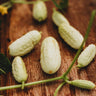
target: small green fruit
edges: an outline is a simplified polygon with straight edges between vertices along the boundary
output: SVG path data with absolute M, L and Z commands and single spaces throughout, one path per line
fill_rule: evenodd
M 90 65 L 91 60 L 92 61 L 96 54 L 96 46 L 94 44 L 90 44 L 89 46 L 85 48 L 83 52 L 81 52 L 81 54 L 79 56 L 77 61 L 78 63 L 77 67 L 81 68 L 84 67 L 86 67 L 89 63 Z
M 58 72 L 56 71 L 60 68 L 61 62 L 61 58 L 59 46 L 57 41 L 52 37 L 48 37 L 44 39 L 41 46 L 41 57 L 40 61 L 41 65 L 43 71 L 49 74 L 54 74 L 52 73 Z
M 63 40 L 69 45 L 73 48 L 75 49 L 79 49 L 84 39 L 80 32 L 70 25 L 63 23 L 59 26 L 59 33 Z
M 35 4 L 34 2 L 33 9 L 33 18 L 40 22 L 45 20 L 47 17 L 47 10 L 46 6 L 44 2 L 40 0 L 38 0 L 38 2 L 37 0 Z
M 62 15 L 58 10 L 57 12 L 54 8 L 53 10 L 52 17 L 53 22 L 58 26 L 59 26 L 63 23 L 68 24 L 69 26 L 69 22 L 64 15 Z
M 26 81 L 28 76 L 28 74 L 27 74 L 25 65 L 21 57 L 17 56 L 18 57 L 15 57 L 12 63 L 12 72 L 14 77 L 17 82 L 21 83 Z
M 89 89 L 94 89 L 95 88 L 95 84 L 93 82 L 86 80 L 74 80 L 72 81 L 68 81 L 68 83 L 72 85 L 80 88 Z
M 23 36 L 15 41 L 11 44 L 9 45 L 8 50 L 10 55 L 13 56 L 23 56 L 30 52 L 35 46 L 38 42 L 39 44 L 40 38 L 41 40 L 41 35 L 39 31 L 35 30 L 31 31 L 27 33 Z

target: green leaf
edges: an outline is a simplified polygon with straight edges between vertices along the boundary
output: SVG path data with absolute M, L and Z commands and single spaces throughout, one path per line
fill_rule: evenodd
M 57 8 L 61 9 L 61 6 L 57 4 L 58 3 L 54 0 L 52 0 L 52 1 Z
M 5 74 L 11 71 L 12 67 L 10 61 L 9 60 L 4 54 L 0 53 L 0 75 L 3 74 Z
M 59 4 L 57 4 L 57 0 L 52 0 L 52 1 L 57 8 L 62 10 L 63 9 L 68 7 L 68 0 L 61 0 Z
M 68 7 L 68 0 L 61 0 L 60 5 L 62 9 L 64 9 Z

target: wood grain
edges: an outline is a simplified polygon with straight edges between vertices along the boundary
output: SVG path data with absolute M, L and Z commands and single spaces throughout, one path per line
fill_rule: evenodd
M 1 21 L 2 19 L 2 24 L 0 27 L 0 51 L 8 56 L 12 63 L 13 58 L 8 55 L 7 50 L 9 44 L 20 37 L 26 33 L 31 30 L 37 30 L 42 31 L 42 38 L 39 44 L 36 45 L 33 51 L 30 52 L 30 53 L 23 57 L 24 62 L 25 62 L 28 74 L 28 78 L 27 82 L 31 82 L 35 81 L 42 80 L 55 77 L 57 76 L 61 76 L 68 68 L 72 61 L 76 53 L 76 50 L 73 49 L 66 44 L 61 38 L 58 33 L 58 28 L 53 23 L 51 18 L 52 14 L 52 8 L 55 7 L 53 3 L 51 1 L 47 1 L 46 4 L 48 11 L 48 16 L 47 20 L 41 23 L 39 23 L 33 19 L 32 14 L 32 7 L 31 5 L 21 4 L 15 4 L 11 10 L 9 10 L 9 14 L 5 16 L 0 16 Z M 91 13 L 93 9 L 96 9 L 96 1 L 94 0 L 69 0 L 69 6 L 67 10 L 64 14 L 69 21 L 71 25 L 78 29 L 83 36 L 85 35 L 86 29 L 87 28 Z M 49 36 L 53 36 L 58 42 L 60 47 L 61 52 L 62 62 L 61 66 L 57 73 L 50 75 L 45 74 L 41 69 L 40 62 L 40 49 L 43 39 Z M 50 83 L 37 85 L 33 86 L 27 87 L 23 90 L 19 89 L 14 89 L 0 92 L 1 95 L 6 96 L 53 96 L 55 89 L 57 88 L 61 81 L 59 80 L 60 81 L 55 81 Z M 69 75 L 68 75 L 71 80 L 78 79 L 85 79 L 90 80 L 95 83 L 96 81 L 96 56 L 91 63 L 91 64 L 85 68 L 80 70 L 79 70 L 74 66 L 78 63 L 76 62 L 74 65 Z M 61 89 L 58 94 L 58 96 L 96 96 L 96 89 L 89 91 L 90 90 L 85 90 L 74 87 L 67 84 L 61 88 Z M 6 75 L 4 75 L 0 76 L 0 86 L 5 86 L 18 84 L 14 79 L 12 74 L 11 72 Z M 96 44 L 96 17 L 90 34 L 88 39 L 86 43 L 86 47 L 87 46 L 92 43 L 95 44 Z M 3 2 L 3 0 L 0 1 L 1 2 Z M 10 39 L 10 43 L 9 41 Z

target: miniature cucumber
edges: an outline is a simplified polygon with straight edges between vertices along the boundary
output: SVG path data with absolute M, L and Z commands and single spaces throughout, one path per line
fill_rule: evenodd
M 71 26 L 67 24 L 63 23 L 59 26 L 59 33 L 63 40 L 69 45 L 73 48 L 75 49 L 79 49 L 84 39 L 83 37 L 78 30 L 77 30 Z
M 20 56 L 16 56 L 18 57 L 15 57 L 12 63 L 12 72 L 14 77 L 16 81 L 23 84 L 22 89 L 24 88 L 24 83 L 27 79 L 28 77 L 28 73 L 27 75 L 25 64 Z
M 34 3 L 33 8 L 33 18 L 40 22 L 45 20 L 47 17 L 47 10 L 46 6 L 44 2 L 40 0 L 38 0 Z
M 64 15 L 63 15 L 58 11 L 55 10 L 57 9 L 53 9 L 52 18 L 53 22 L 58 26 L 60 26 L 60 24 L 64 23 L 69 25 L 69 22 Z
M 74 81 L 70 81 L 66 82 L 74 86 L 85 89 L 94 89 L 95 88 L 95 84 L 93 82 L 86 80 L 72 80 Z
M 41 35 L 40 32 L 39 32 L 35 30 L 31 31 L 26 34 L 12 43 L 12 44 L 9 45 L 8 50 L 10 55 L 13 56 L 23 56 L 30 52 L 34 47 L 40 40 L 41 39 Z
M 49 74 L 52 74 L 56 72 L 60 67 L 61 63 L 61 58 L 59 46 L 56 40 L 52 37 L 48 37 L 44 39 L 42 43 L 41 50 L 41 57 L 40 61 L 41 65 L 43 71 Z
M 79 56 L 77 61 L 78 63 L 77 67 L 81 68 L 87 66 L 89 63 L 90 65 L 91 60 L 92 61 L 96 54 L 96 46 L 94 44 L 90 44 L 89 46 L 85 48 L 83 52 L 81 52 L 81 54 Z

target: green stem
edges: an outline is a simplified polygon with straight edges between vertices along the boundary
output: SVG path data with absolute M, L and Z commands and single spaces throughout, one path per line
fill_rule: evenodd
M 0 68 L 0 71 L 4 74 L 6 74 L 6 72 Z
M 57 80 L 62 79 L 61 75 L 60 77 L 57 77 L 45 80 L 38 81 L 29 83 L 24 84 L 24 87 L 34 85 L 44 83 L 51 82 Z M 22 86 L 22 84 L 18 84 L 20 85 L 14 85 L 10 86 L 0 87 L 0 91 L 5 90 L 17 88 L 21 88 Z
M 21 89 L 23 90 L 25 85 L 24 86 L 25 82 L 23 81 L 22 80 L 22 85 Z
M 10 0 L 12 4 L 13 3 L 14 5 L 14 3 L 27 4 L 33 4 L 37 2 L 35 1 L 22 1 L 16 0 L 18 1 L 14 0 Z M 44 2 L 48 1 L 50 0 L 40 0 Z
M 12 7 L 12 4 L 9 4 L 7 7 L 8 9 Z
M 40 0 L 44 2 L 48 1 L 50 0 Z
M 8 9 L 12 7 L 12 5 L 10 1 L 7 2 L 0 5 L 5 6 L 8 8 Z
M 33 4 L 37 1 L 27 1 L 29 2 L 25 1 L 21 1 L 17 0 L 18 1 L 12 0 L 11 1 L 12 3 L 16 3 L 25 4 Z
M 71 84 L 71 81 L 70 81 L 66 79 L 65 82 L 69 84 Z
M 54 96 L 57 96 L 57 94 L 60 89 L 65 83 L 66 82 L 64 82 L 60 84 L 57 88 L 54 93 Z
M 8 5 L 10 2 L 9 0 L 8 2 L 6 2 L 0 5 L 4 6 Z
M 96 10 L 93 10 L 91 16 L 88 26 L 84 39 L 81 45 L 74 58 L 72 62 L 67 71 L 63 74 L 63 78 L 66 77 L 66 76 L 70 71 L 78 57 L 81 51 L 83 46 L 87 39 L 91 29 L 95 16 L 96 12 Z
M 53 12 L 57 11 L 55 10 L 57 9 L 53 8 Z

